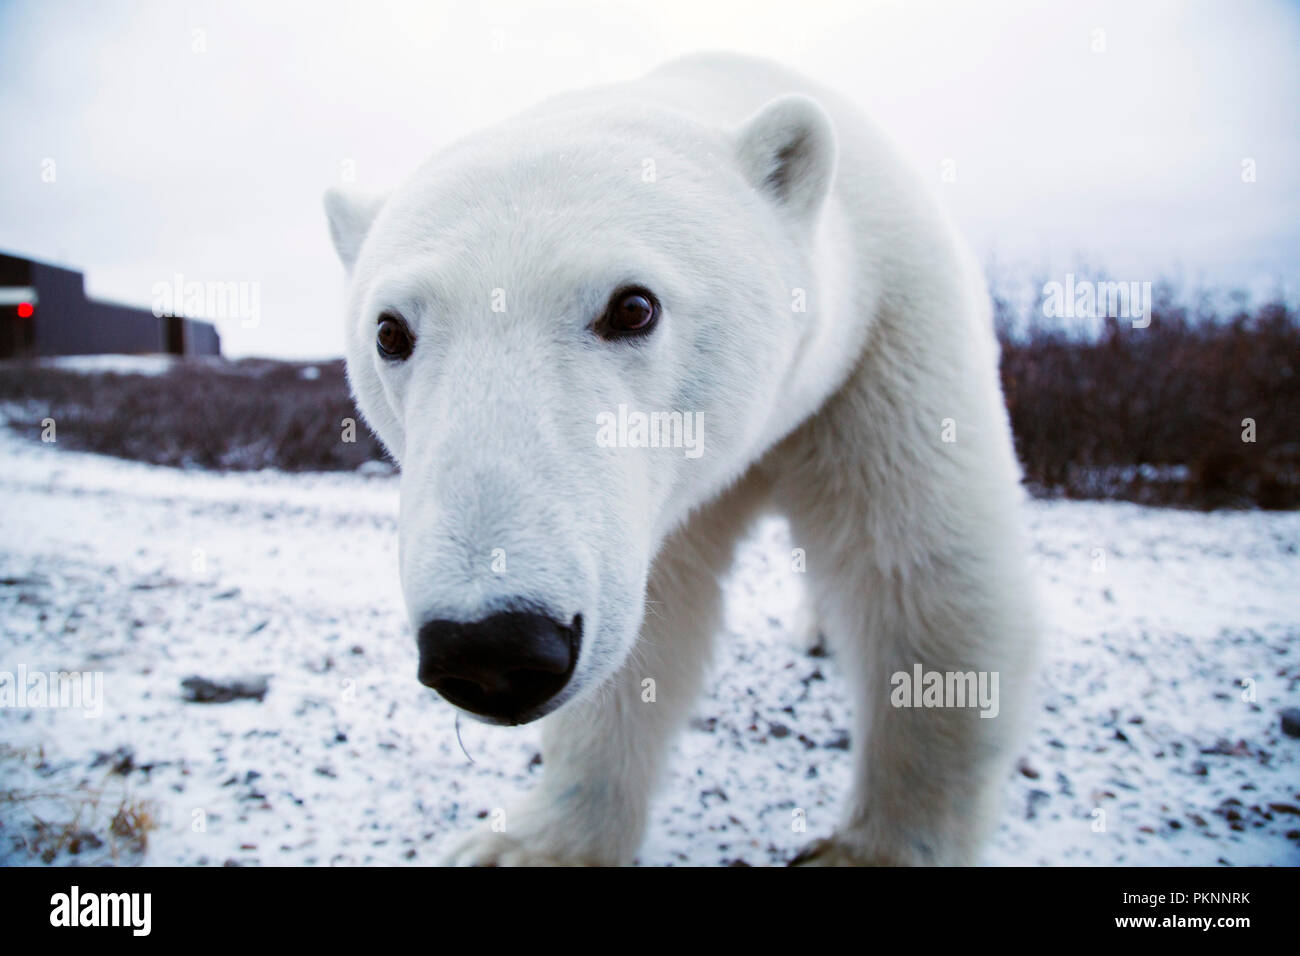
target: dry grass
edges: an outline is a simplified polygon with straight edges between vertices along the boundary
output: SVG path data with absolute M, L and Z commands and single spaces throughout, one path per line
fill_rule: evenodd
M 109 863 L 131 862 L 146 852 L 150 833 L 159 827 L 158 809 L 156 803 L 133 796 L 125 778 L 110 769 L 99 782 L 84 782 L 71 793 L 37 788 L 11 788 L 0 790 L 0 830 L 11 830 L 9 853 L 26 855 L 48 864 L 55 863 L 64 854 L 77 858 L 89 851 L 104 851 L 96 856 Z M 0 764 L 15 761 L 37 770 L 45 763 L 44 747 L 21 749 L 0 746 Z

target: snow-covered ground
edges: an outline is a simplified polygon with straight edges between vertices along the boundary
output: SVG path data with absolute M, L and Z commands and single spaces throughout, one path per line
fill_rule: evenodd
M 452 708 L 415 682 L 416 653 L 404 622 L 396 579 L 396 483 L 390 478 L 184 472 L 65 451 L 0 436 L 0 671 L 102 671 L 105 704 L 99 719 L 60 709 L 0 708 L 0 863 L 30 863 L 39 820 L 100 833 L 56 862 L 122 861 L 161 864 L 435 863 L 452 840 L 534 784 L 540 773 L 536 726 L 507 730 L 462 720 L 458 745 Z M 1002 825 L 985 858 L 989 864 L 1300 864 L 1300 740 L 1281 734 L 1278 711 L 1297 702 L 1300 673 L 1300 514 L 1178 512 L 1107 503 L 1038 502 L 1029 507 L 1036 574 L 1050 623 L 1033 719 L 1019 768 L 1007 781 Z M 831 829 L 849 780 L 849 704 L 833 659 L 810 657 L 794 645 L 787 629 L 800 596 L 783 524 L 773 520 L 759 528 L 730 584 L 729 620 L 706 693 L 679 742 L 639 860 L 644 864 L 777 864 Z M 182 699 L 183 678 L 271 674 L 265 700 L 202 705 Z M 123 797 L 151 807 L 158 823 L 142 855 L 112 837 L 105 822 Z M 806 815 L 807 833 L 794 832 L 795 810 Z
M 130 374 L 154 377 L 166 375 L 175 367 L 177 360 L 175 356 L 167 354 L 91 354 L 51 357 L 39 359 L 39 365 L 73 372 Z

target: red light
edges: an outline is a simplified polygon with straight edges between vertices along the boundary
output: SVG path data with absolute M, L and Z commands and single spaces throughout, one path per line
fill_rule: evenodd
M 34 306 L 30 303 L 24 302 L 17 305 L 17 314 L 19 318 L 30 318 L 34 313 Z

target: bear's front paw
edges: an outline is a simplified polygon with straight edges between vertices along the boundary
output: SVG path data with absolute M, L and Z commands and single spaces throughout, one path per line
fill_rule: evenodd
M 586 861 L 563 858 L 545 850 L 536 849 L 505 833 L 484 830 L 476 832 L 461 840 L 445 859 L 445 866 L 508 866 L 512 867 L 585 865 Z
M 790 862 L 790 866 L 836 867 L 841 866 L 889 866 L 908 865 L 907 862 L 890 859 L 880 853 L 866 852 L 835 836 L 827 839 L 818 840 L 802 849 Z
M 447 865 L 464 866 L 602 866 L 630 862 L 635 850 L 635 828 L 619 827 L 617 817 L 589 813 L 578 823 L 555 804 L 545 801 L 527 801 L 513 813 L 500 815 L 496 829 L 485 823 L 457 843 L 446 859 Z
M 790 622 L 790 635 L 793 645 L 805 654 L 821 657 L 828 656 L 829 650 L 821 624 L 821 620 L 810 600 L 805 598 L 797 608 Z

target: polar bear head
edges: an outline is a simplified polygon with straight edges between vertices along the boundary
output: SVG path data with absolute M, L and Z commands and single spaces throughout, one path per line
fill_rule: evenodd
M 534 114 L 448 147 L 383 200 L 330 190 L 325 202 L 334 244 L 350 276 L 346 350 L 350 384 L 361 411 L 400 466 L 400 578 L 420 654 L 420 678 L 457 706 L 490 722 L 525 723 L 595 689 L 624 662 L 641 627 L 648 574 L 660 544 L 692 511 L 741 475 L 776 438 L 783 389 L 805 333 L 792 300 L 811 286 L 815 226 L 834 175 L 835 143 L 830 121 L 814 100 L 795 94 L 771 102 L 736 129 L 717 129 L 656 107 L 564 109 Z

